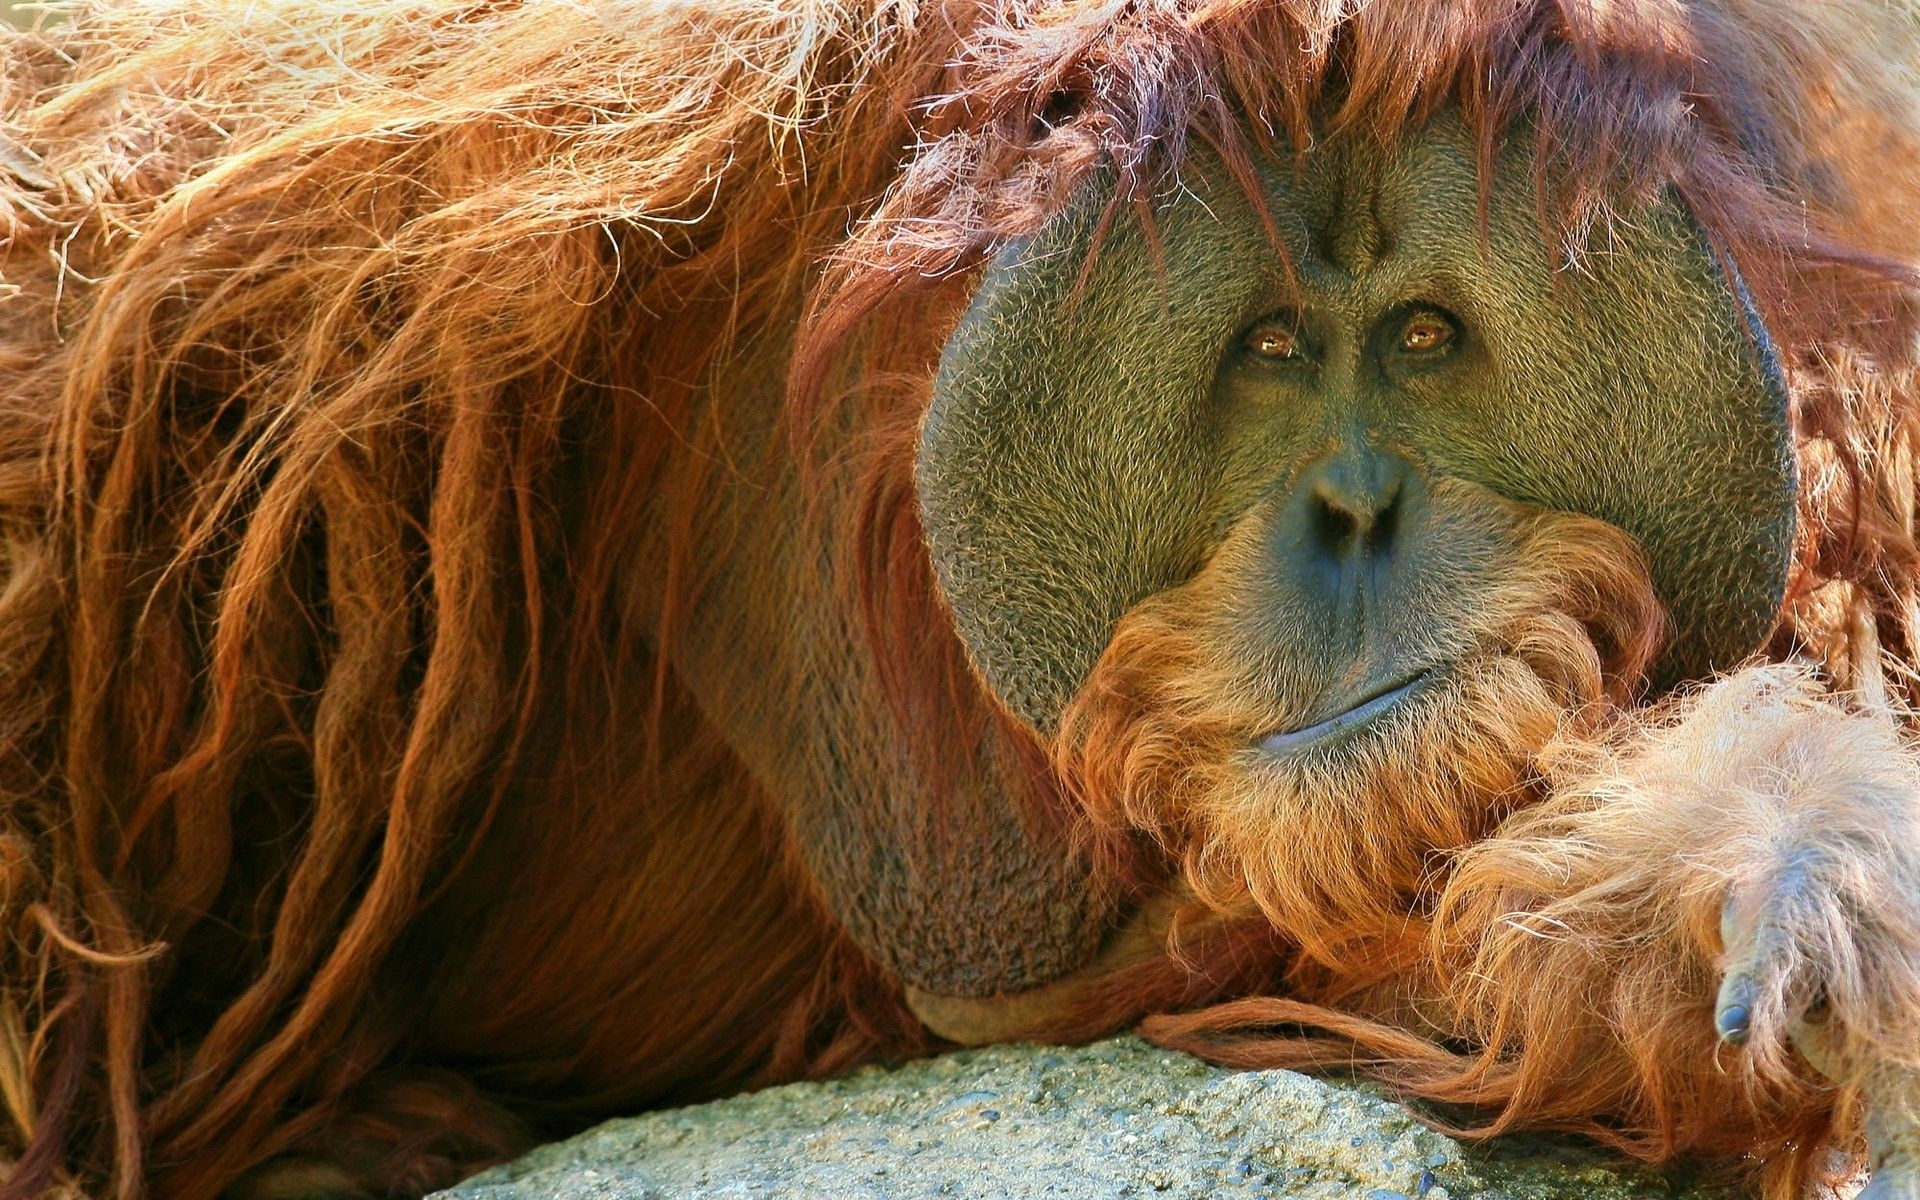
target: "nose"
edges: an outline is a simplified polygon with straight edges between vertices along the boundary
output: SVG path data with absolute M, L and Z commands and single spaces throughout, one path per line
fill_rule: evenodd
M 1334 569 L 1386 562 L 1395 555 L 1403 522 L 1418 490 L 1416 467 L 1400 453 L 1365 445 L 1342 448 L 1311 468 L 1297 486 L 1294 508 L 1296 543 Z

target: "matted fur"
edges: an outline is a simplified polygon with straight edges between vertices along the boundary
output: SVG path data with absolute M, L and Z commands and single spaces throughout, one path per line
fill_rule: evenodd
M 1441 0 L 1416 4 L 1262 0 L 858 8 L 817 0 L 710 3 L 234 2 L 100 6 L 55 35 L 9 37 L 0 87 L 0 887 L 10 936 L 0 962 L 0 1083 L 16 1197 L 61 1187 L 202 1197 L 326 1124 L 404 1043 L 426 1000 L 391 986 L 396 950 L 522 780 L 542 780 L 558 804 L 602 786 L 609 729 L 639 711 L 671 730 L 681 705 L 663 654 L 679 619 L 671 602 L 647 629 L 624 617 L 621 569 L 645 530 L 668 530 L 670 595 L 691 596 L 700 568 L 684 547 L 710 457 L 697 413 L 709 370 L 808 307 L 793 382 L 803 429 L 872 431 L 864 498 L 820 519 L 861 532 L 844 549 L 847 605 L 863 609 L 876 662 L 903 713 L 991 710 L 934 610 L 904 457 L 933 345 L 972 269 L 996 242 L 1042 223 L 1097 163 L 1117 163 L 1138 205 L 1171 179 L 1191 138 L 1211 140 L 1243 172 L 1259 141 L 1284 154 L 1324 120 L 1388 137 L 1453 104 L 1489 147 L 1523 117 L 1540 127 L 1543 233 L 1576 248 L 1618 208 L 1671 185 L 1742 272 L 1787 361 L 1807 478 L 1795 586 L 1771 654 L 1813 653 L 1843 686 L 1884 650 L 1905 687 L 1916 647 L 1911 279 L 1920 227 L 1920 158 L 1903 13 L 1866 0 Z M 789 1078 L 919 1044 L 872 966 L 826 931 L 816 977 L 732 1079 Z M 1628 1121 L 1645 1154 L 1702 1145 L 1699 1109 L 1653 1101 L 1634 1073 L 1604 1096 L 1550 1091 L 1536 1068 L 1467 1098 L 1503 1107 L 1502 1124 Z M 234 932 L 199 962 L 222 1001 L 155 1026 L 149 1000 L 180 967 L 162 948 L 208 937 L 209 911 Z M 1417 1024 L 1381 1072 L 1415 1086 L 1439 1052 Z M 1524 997 L 1492 997 L 1482 1075 L 1498 1075 L 1520 1027 L 1499 1019 Z M 1140 984 L 1141 1003 L 1195 1003 L 1204 988 Z M 919 723 L 932 770 L 963 730 Z M 1458 921 L 1475 920 L 1472 858 L 1459 864 Z M 1780 1178 L 1804 1171 L 1803 1141 Z

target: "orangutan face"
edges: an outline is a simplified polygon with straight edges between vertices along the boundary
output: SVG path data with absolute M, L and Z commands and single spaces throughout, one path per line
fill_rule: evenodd
M 1480 597 L 1517 569 L 1515 523 L 1534 513 L 1580 513 L 1621 530 L 1642 548 L 1675 636 L 1656 672 L 1663 683 L 1703 676 L 1754 651 L 1778 612 L 1790 553 L 1795 487 L 1784 389 L 1758 322 L 1684 210 L 1669 199 L 1586 235 L 1577 260 L 1553 260 L 1524 154 L 1501 159 L 1483 198 L 1471 145 L 1445 119 L 1394 153 L 1337 141 L 1263 177 L 1277 244 L 1253 203 L 1218 170 L 1194 169 L 1156 211 L 1157 250 L 1124 218 L 1095 252 L 1089 241 L 1105 196 L 1093 195 L 1037 237 L 1001 253 L 946 349 L 917 464 L 923 517 L 941 584 L 980 672 L 1011 708 L 1039 730 L 1052 731 L 1130 609 L 1233 558 L 1231 637 L 1284 716 L 1261 736 L 1282 751 L 1358 726 L 1424 689 L 1481 638 Z
M 1101 195 L 997 258 L 945 352 L 919 450 L 921 509 L 939 579 L 979 672 L 1016 715 L 1063 743 L 1104 803 L 1139 807 L 1134 823 L 1193 822 L 1198 855 L 1220 854 L 1257 881 L 1268 858 L 1310 912 L 1327 905 L 1309 879 L 1329 856 L 1372 878 L 1379 896 L 1411 886 L 1419 861 L 1370 863 L 1366 828 L 1404 830 L 1409 848 L 1462 844 L 1525 782 L 1530 755 L 1565 717 L 1652 672 L 1659 683 L 1702 677 L 1755 651 L 1779 610 L 1791 548 L 1796 488 L 1784 389 L 1758 321 L 1686 212 L 1666 198 L 1585 237 L 1577 258 L 1554 260 L 1524 155 L 1501 159 L 1483 196 L 1473 150 L 1456 125 L 1444 120 L 1395 152 L 1334 140 L 1293 168 L 1270 167 L 1257 203 L 1204 166 L 1156 210 L 1158 249 L 1124 221 L 1093 251 Z M 1673 634 L 1655 662 L 1664 608 Z

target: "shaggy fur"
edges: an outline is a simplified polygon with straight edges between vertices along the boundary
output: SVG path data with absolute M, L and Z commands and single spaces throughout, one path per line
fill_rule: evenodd
M 711 550 L 711 483 L 732 468 L 708 387 L 717 371 L 800 330 L 791 361 L 794 452 L 810 464 L 809 552 L 835 569 L 843 651 L 912 734 L 917 797 L 958 804 L 957 762 L 997 738 L 1021 809 L 1144 828 L 1162 844 L 1109 837 L 1115 893 L 1159 887 L 1164 850 L 1234 927 L 1171 959 L 1113 976 L 1075 1030 L 1288 988 L 1289 1000 L 1242 1000 L 1148 1028 L 1228 1061 L 1352 1061 L 1417 1094 L 1490 1109 L 1495 1129 L 1554 1124 L 1594 1132 L 1646 1156 L 1762 1148 L 1782 1195 L 1816 1167 L 1833 1102 L 1786 1053 L 1794 975 L 1763 1003 L 1755 1050 L 1724 1080 L 1680 1073 L 1708 1060 L 1718 890 L 1763 885 L 1756 839 L 1808 825 L 1856 905 L 1912 886 L 1879 878 L 1853 817 L 1874 795 L 1912 796 L 1911 757 L 1884 714 L 1862 724 L 1841 711 L 1912 699 L 1920 607 L 1914 534 L 1914 262 L 1920 261 L 1920 130 L 1907 13 L 1869 0 L 1317 0 L 850 7 L 827 1 L 101 5 L 56 34 L 7 41 L 0 70 L 0 1094 L 13 1198 L 60 1190 L 210 1198 L 254 1165 L 287 1151 L 356 1163 L 360 1186 L 418 1190 L 617 1107 L 842 1069 L 926 1044 L 886 972 L 823 911 L 788 835 L 674 674 Z M 1220 777 L 1144 791 L 1169 762 L 1157 746 L 1246 716 L 1174 599 L 1135 615 L 1098 685 L 1194 698 L 1177 729 L 1130 725 L 1091 699 L 1070 743 L 1035 746 L 981 691 L 942 620 L 911 506 L 910 433 L 972 269 L 1002 239 L 1034 230 L 1102 162 L 1121 172 L 1117 220 L 1170 184 L 1192 139 L 1210 141 L 1253 191 L 1252 156 L 1305 148 L 1320 122 L 1392 137 L 1455 105 L 1490 150 L 1516 120 L 1540 147 L 1542 234 L 1578 252 L 1613 213 L 1670 186 L 1738 268 L 1787 361 L 1806 486 L 1794 586 L 1765 666 L 1649 714 L 1622 713 L 1650 626 L 1624 554 L 1592 530 L 1565 530 L 1515 595 L 1548 611 L 1490 613 L 1512 650 L 1466 686 L 1512 716 L 1448 735 L 1472 753 L 1438 791 L 1381 794 L 1368 779 L 1331 780 L 1387 821 L 1324 878 L 1274 860 L 1236 802 L 1230 763 L 1195 759 Z M 429 1041 L 455 1061 L 499 1031 L 462 1024 L 435 971 L 470 979 L 506 967 L 556 1044 L 482 1081 L 488 1093 L 548 1098 L 510 1115 L 464 1080 L 384 1074 Z M 1801 948 L 1866 1043 L 1910 1058 L 1876 1004 L 1915 976 L 1904 927 Z M 612 896 L 568 867 L 674 829 L 733 867 L 715 874 L 681 860 Z M 463 903 L 531 879 L 552 885 L 475 939 L 467 976 L 440 964 Z M 614 983 L 677 955 L 679 1002 L 657 1022 L 611 1021 Z M 1316 1026 L 1342 1047 L 1248 1031 Z M 628 913 L 619 938 L 576 912 Z M 1723 1089 L 1745 1090 L 1744 1120 L 1721 1116 Z M 1713 752 L 1731 736 L 1755 747 L 1737 760 Z

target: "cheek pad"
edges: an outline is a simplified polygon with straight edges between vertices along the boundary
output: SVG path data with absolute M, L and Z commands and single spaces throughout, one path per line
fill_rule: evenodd
M 1016 716 L 1047 732 L 1105 646 L 1114 624 L 1129 607 L 1189 574 L 1217 456 L 1208 438 L 1210 394 L 1219 358 L 1239 328 L 1242 311 L 1260 295 L 1269 247 L 1218 221 L 1191 195 L 1156 214 L 1160 259 L 1134 220 L 1116 218 L 1088 268 L 1094 236 L 1113 184 L 1102 180 L 1042 233 L 1001 250 L 942 355 L 919 446 L 916 474 L 923 522 L 939 582 L 976 667 Z
M 1653 680 L 1662 689 L 1732 667 L 1758 649 L 1778 618 L 1791 565 L 1797 505 L 1796 459 L 1788 393 L 1775 351 L 1732 265 L 1718 258 L 1685 207 L 1670 196 L 1590 234 L 1587 252 L 1569 269 L 1553 274 L 1525 161 L 1510 153 L 1499 166 L 1484 238 L 1470 214 L 1447 218 L 1430 234 L 1474 255 L 1471 278 L 1492 363 L 1490 396 L 1471 415 L 1475 428 L 1431 448 L 1447 469 L 1521 502 L 1598 517 L 1631 533 L 1647 553 L 1656 591 L 1672 618 L 1673 638 Z

